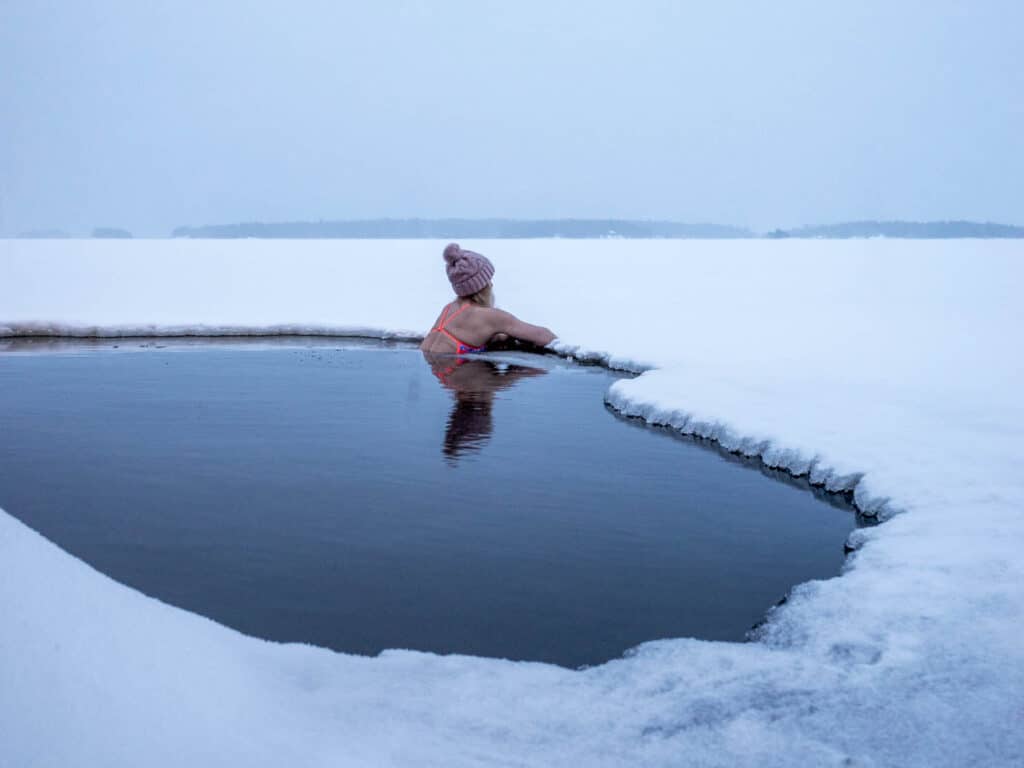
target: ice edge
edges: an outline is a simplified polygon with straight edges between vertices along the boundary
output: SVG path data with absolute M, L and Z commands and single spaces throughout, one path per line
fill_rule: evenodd
M 699 419 L 685 410 L 660 408 L 648 402 L 623 394 L 615 383 L 611 386 L 605 396 L 605 401 L 608 406 L 625 416 L 640 419 L 653 426 L 666 427 L 684 435 L 699 437 L 714 442 L 728 452 L 760 460 L 766 467 L 782 470 L 797 478 L 806 478 L 811 485 L 833 492 L 851 494 L 854 506 L 860 515 L 882 522 L 904 511 L 893 505 L 890 497 L 872 496 L 867 492 L 863 483 L 864 472 L 841 473 L 822 463 L 818 456 L 808 457 L 798 450 L 778 445 L 771 440 L 742 435 L 724 422 Z
M 294 323 L 253 326 L 245 325 L 186 324 L 178 325 L 143 324 L 105 325 L 77 325 L 40 322 L 0 324 L 0 338 L 167 338 L 204 337 L 208 338 L 239 337 L 305 336 L 314 337 L 365 338 L 387 340 L 417 341 L 423 338 L 423 333 L 409 330 L 392 330 L 371 326 L 337 326 Z

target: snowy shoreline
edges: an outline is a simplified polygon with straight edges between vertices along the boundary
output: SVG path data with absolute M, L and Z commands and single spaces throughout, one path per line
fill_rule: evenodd
M 606 400 L 620 412 L 688 432 L 835 490 L 852 490 L 857 508 L 889 520 L 859 533 L 841 577 L 796 585 L 787 604 L 772 610 L 755 643 L 733 644 L 677 639 L 648 643 L 626 658 L 578 673 L 532 664 L 393 651 L 368 659 L 254 640 L 144 597 L 96 573 L 4 514 L 0 516 L 0 553 L 12 576 L 1 581 L 0 714 L 12 733 L 1 740 L 14 764 L 58 762 L 131 763 L 151 752 L 116 734 L 147 733 L 178 762 L 212 763 L 227 756 L 259 764 L 507 764 L 672 765 L 681 761 L 715 765 L 1010 765 L 1024 756 L 1019 691 L 1024 688 L 1024 573 L 1018 553 L 1024 542 L 1024 408 L 1016 401 L 1024 386 L 1024 315 L 1016 298 L 1024 277 L 1022 245 L 984 242 L 774 242 L 494 241 L 468 243 L 496 261 L 498 302 L 559 332 L 575 356 L 645 373 L 613 384 Z M 298 328 L 372 330 L 421 327 L 447 292 L 435 242 L 5 242 L 0 248 L 0 334 L 143 330 Z M 113 733 L 85 703 L 98 697 L 119 728 Z M 644 279 L 623 287 L 622 262 Z M 363 288 L 386 284 L 389 302 Z M 226 712 L 209 701 L 232 701 Z

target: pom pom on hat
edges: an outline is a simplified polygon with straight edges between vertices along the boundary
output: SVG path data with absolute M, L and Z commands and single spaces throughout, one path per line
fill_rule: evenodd
M 448 264 L 452 264 L 458 257 L 462 251 L 462 250 L 458 244 L 453 242 L 448 245 L 444 250 L 443 255 L 445 260 Z

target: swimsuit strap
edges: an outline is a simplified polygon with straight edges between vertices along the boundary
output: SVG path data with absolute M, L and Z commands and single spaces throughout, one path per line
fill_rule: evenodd
M 466 303 L 453 312 L 449 313 L 452 304 L 446 305 L 436 328 L 431 329 L 435 332 L 439 332 L 451 340 L 456 345 L 456 354 L 463 354 L 484 351 L 484 346 L 477 347 L 467 344 L 453 335 L 446 327 L 447 323 L 470 306 L 470 303 Z
M 449 314 L 452 304 L 446 305 L 438 324 L 438 325 L 434 330 L 436 331 L 445 332 L 446 323 L 461 313 L 470 306 L 470 303 L 466 303 L 450 314 Z

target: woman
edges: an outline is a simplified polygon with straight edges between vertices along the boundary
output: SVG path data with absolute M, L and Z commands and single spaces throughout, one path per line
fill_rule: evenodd
M 444 250 L 447 274 L 457 299 L 445 306 L 434 325 L 421 344 L 421 350 L 428 355 L 445 354 L 461 355 L 484 351 L 488 344 L 513 339 L 544 347 L 556 338 L 549 329 L 523 322 L 510 313 L 495 308 L 491 281 L 494 274 L 493 264 L 483 255 L 461 248 L 457 243 L 451 243 Z

